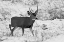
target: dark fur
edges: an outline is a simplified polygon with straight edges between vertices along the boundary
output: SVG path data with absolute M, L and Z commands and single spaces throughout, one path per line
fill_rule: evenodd
M 33 14 L 33 13 L 29 16 L 31 17 L 12 17 L 11 20 L 11 25 L 10 23 L 9 27 L 11 31 L 12 36 L 13 36 L 13 32 L 16 28 L 17 27 L 21 27 L 22 29 L 22 37 L 24 33 L 24 28 L 30 28 L 31 31 L 34 36 L 32 29 L 33 23 L 36 21 L 31 19 L 36 19 L 36 14 Z M 12 30 L 11 27 L 14 27 Z
M 37 19 L 36 16 L 38 11 L 38 9 L 35 11 L 35 13 L 32 13 L 31 11 L 27 11 L 28 15 L 30 15 L 30 17 L 13 17 L 11 18 L 11 24 L 9 25 L 9 27 L 11 31 L 11 33 L 13 37 L 13 32 L 15 30 L 16 27 L 21 27 L 22 28 L 22 37 L 24 33 L 24 28 L 30 28 L 31 31 L 32 32 L 33 36 L 35 35 L 33 34 L 32 26 L 33 26 L 33 24 L 36 21 L 31 19 Z M 11 27 L 15 27 L 12 30 Z M 38 7 L 37 7 L 38 8 Z
M 22 29 L 23 34 L 22 35 L 24 34 L 24 28 L 30 28 L 30 29 L 33 35 L 32 27 L 35 20 L 31 20 L 33 19 L 30 17 L 12 17 L 11 20 L 11 25 L 9 25 L 10 27 L 11 33 L 13 37 L 13 31 L 14 31 L 16 27 L 21 27 Z M 14 27 L 12 30 L 11 27 Z

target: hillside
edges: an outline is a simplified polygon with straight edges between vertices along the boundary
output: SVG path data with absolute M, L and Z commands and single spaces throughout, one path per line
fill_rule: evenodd
M 19 2 L 13 2 L 13 3 L 9 1 L 0 1 L 0 42 L 64 42 L 63 38 L 64 40 L 64 10 L 63 3 L 61 2 L 64 2 L 60 0 L 56 1 L 58 0 L 52 0 L 54 1 L 48 0 L 49 1 L 45 0 L 46 1 L 42 0 L 36 0 L 39 2 L 38 7 L 38 12 L 37 16 L 38 20 L 35 20 L 35 21 L 32 28 L 34 32 L 34 37 L 32 34 L 29 29 L 25 29 L 25 33 L 23 37 L 22 34 L 22 29 L 21 29 L 18 27 L 14 32 L 14 36 L 12 36 L 14 37 L 10 36 L 10 32 L 9 25 L 11 22 L 11 18 L 15 16 L 20 17 L 29 17 L 29 15 L 27 15 L 27 11 L 28 11 L 30 7 L 33 11 L 34 13 L 37 9 L 37 4 L 35 3 L 36 4 L 32 3 L 36 1 L 30 0 L 31 1 L 25 0 L 23 0 Z

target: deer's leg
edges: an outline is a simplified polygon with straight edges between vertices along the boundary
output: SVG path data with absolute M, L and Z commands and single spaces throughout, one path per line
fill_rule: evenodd
M 11 31 L 11 35 L 13 36 L 13 33 L 15 29 L 15 26 Z
M 22 37 L 24 34 L 24 28 L 22 28 Z
M 30 30 L 33 36 L 34 36 L 33 31 L 31 26 Z
M 11 31 L 11 24 L 9 24 L 9 27 Z
M 9 24 L 9 27 L 11 32 L 10 36 L 12 33 L 11 24 Z

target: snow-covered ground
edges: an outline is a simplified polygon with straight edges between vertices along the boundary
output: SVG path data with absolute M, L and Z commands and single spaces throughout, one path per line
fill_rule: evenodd
M 61 35 L 54 37 L 43 42 L 64 42 L 64 35 Z
M 11 17 L 13 17 L 13 16 L 20 16 L 21 13 L 24 16 L 25 15 L 25 16 L 28 16 L 28 15 L 26 15 L 27 14 L 27 10 L 29 10 L 29 7 L 31 7 L 35 11 L 36 10 L 36 6 L 33 7 L 33 6 L 32 7 L 31 6 L 28 6 L 23 4 L 22 3 L 20 4 L 20 3 L 13 4 L 9 2 L 5 2 L 5 1 L 4 2 L 0 2 L 0 18 L 2 18 L 0 19 L 0 40 L 1 42 L 64 42 L 63 38 L 64 39 L 64 19 L 63 19 L 61 21 L 59 19 L 55 19 L 55 20 L 46 20 L 46 21 L 42 21 L 42 20 L 35 20 L 34 24 L 33 24 L 33 28 L 32 28 L 34 32 L 34 36 L 32 34 L 29 29 L 25 29 L 25 34 L 22 36 L 22 29 L 18 28 L 14 31 L 14 36 L 12 37 L 12 36 L 10 36 L 9 24 L 10 24 L 10 19 L 11 19 Z M 6 20 L 4 20 L 4 16 L 8 18 Z M 3 16 L 2 14 L 4 14 Z M 6 16 L 5 13 L 6 13 Z M 7 14 L 9 14 L 7 15 Z M 2 19 L 2 21 L 1 20 Z M 11 15 L 10 15 L 11 14 Z M 7 16 L 8 16 L 8 17 Z M 47 29 L 46 29 L 47 28 Z

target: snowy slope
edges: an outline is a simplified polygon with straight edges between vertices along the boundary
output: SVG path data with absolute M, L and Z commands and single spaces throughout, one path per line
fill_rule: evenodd
M 3 19 L 3 21 L 0 21 L 0 40 L 1 42 L 58 42 L 59 41 L 59 42 L 64 42 L 63 38 L 64 39 L 64 19 L 61 21 L 57 19 L 56 20 L 47 20 L 47 21 L 42 21 L 42 20 L 35 20 L 34 25 L 33 25 L 33 28 L 32 28 L 34 32 L 34 34 L 35 36 L 32 35 L 29 29 L 25 29 L 25 33 L 24 36 L 22 36 L 22 29 L 17 28 L 14 32 L 14 36 L 12 37 L 12 36 L 9 36 L 10 33 L 10 30 L 9 30 L 9 23 L 10 23 L 10 20 L 7 19 L 5 20 L 4 20 L 4 17 L 1 15 L 4 14 L 4 16 L 8 18 L 11 19 L 11 17 L 13 17 L 13 16 L 20 16 L 20 14 L 21 14 L 25 16 L 25 15 L 28 16 L 28 15 L 26 15 L 27 14 L 27 10 L 29 10 L 29 8 L 30 6 L 28 6 L 27 5 L 26 6 L 22 4 L 18 3 L 17 4 L 13 4 L 9 2 L 0 2 L 0 18 Z M 31 7 L 35 11 L 36 10 L 36 6 L 33 7 L 33 6 Z M 5 11 L 9 12 L 9 13 L 6 13 L 6 14 L 11 14 L 11 15 L 5 15 Z M 43 25 L 43 24 L 45 24 Z M 45 6 L 45 5 L 44 5 Z M 7 17 L 8 16 L 8 17 Z M 44 26 L 45 25 L 45 26 Z M 47 28 L 47 29 L 46 29 Z

